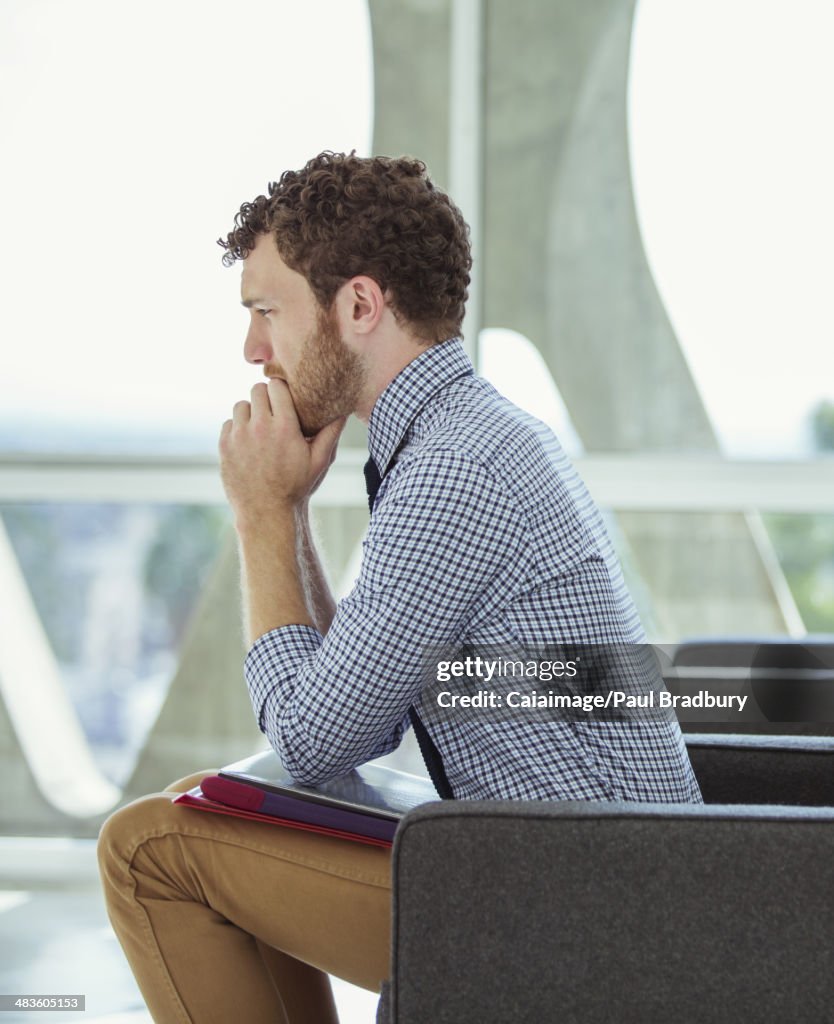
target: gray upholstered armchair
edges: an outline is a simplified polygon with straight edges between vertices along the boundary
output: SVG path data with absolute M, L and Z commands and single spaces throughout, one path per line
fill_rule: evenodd
M 485 801 L 431 803 L 409 814 L 398 829 L 394 852 L 392 981 L 383 991 L 378 1020 L 391 1024 L 584 1024 L 613 1021 L 664 1024 L 699 1022 L 820 1022 L 834 1019 L 834 805 L 834 765 L 834 738 L 729 736 L 686 737 L 707 806 Z

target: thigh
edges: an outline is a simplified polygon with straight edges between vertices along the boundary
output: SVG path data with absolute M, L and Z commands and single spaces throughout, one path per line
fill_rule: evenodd
M 376 990 L 388 973 L 390 930 L 390 851 L 281 826 L 197 810 L 173 803 L 175 791 L 143 797 L 115 813 L 104 825 L 99 845 L 103 865 L 123 864 L 134 888 L 134 899 L 141 902 L 187 899 L 200 902 L 263 943 L 360 986 Z M 199 773 L 181 781 L 183 790 L 197 784 Z

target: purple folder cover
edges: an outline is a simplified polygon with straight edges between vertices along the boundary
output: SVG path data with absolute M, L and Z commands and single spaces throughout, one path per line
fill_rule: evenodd
M 200 789 L 210 799 L 230 806 L 272 816 L 326 828 L 335 829 L 361 836 L 389 841 L 393 840 L 398 821 L 298 798 L 266 791 L 245 783 L 215 775 L 206 777 L 200 781 Z

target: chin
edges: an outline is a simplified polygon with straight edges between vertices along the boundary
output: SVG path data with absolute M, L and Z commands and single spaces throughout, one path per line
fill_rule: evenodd
M 306 420 L 302 421 L 300 419 L 299 423 L 303 437 L 310 439 L 314 437 L 331 421 L 323 422 Z
M 331 411 L 326 418 L 319 417 L 314 420 L 303 419 L 299 418 L 299 423 L 303 436 L 309 439 L 314 437 L 324 428 L 343 416 L 348 415 L 348 413 L 336 412 Z

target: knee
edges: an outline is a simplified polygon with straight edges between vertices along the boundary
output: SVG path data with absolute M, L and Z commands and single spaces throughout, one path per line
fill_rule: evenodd
M 100 830 L 97 845 L 97 854 L 100 872 L 105 880 L 115 871 L 123 871 L 129 868 L 136 850 L 147 838 L 167 834 L 176 819 L 176 812 L 172 807 L 172 799 L 178 794 L 194 787 L 207 775 L 216 774 L 219 769 L 205 769 L 171 783 L 163 793 L 144 796 L 125 805 L 110 815 L 104 822 Z
M 170 796 L 154 794 L 137 799 L 114 812 L 105 821 L 100 830 L 96 848 L 100 874 L 105 888 L 120 887 L 127 879 L 136 850 L 151 836 L 165 834 L 168 829 L 166 822 L 171 816 L 172 806 Z

